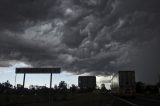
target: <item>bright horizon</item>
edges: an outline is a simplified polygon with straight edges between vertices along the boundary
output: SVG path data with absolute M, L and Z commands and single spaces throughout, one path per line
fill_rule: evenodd
M 13 64 L 9 67 L 0 67 L 0 83 L 6 82 L 8 80 L 14 87 L 16 83 L 17 84 L 21 84 L 22 86 L 23 82 L 23 74 L 15 74 L 15 70 L 16 68 L 25 67 L 30 67 L 30 66 L 24 63 L 20 63 L 22 62 L 14 64 Z M 52 83 L 52 87 L 54 87 L 54 85 L 58 85 L 60 81 L 65 81 L 69 87 L 73 84 L 77 85 L 78 87 L 78 76 L 82 76 L 89 75 L 89 73 L 79 74 L 81 75 L 74 75 L 74 74 L 61 70 L 63 71 L 59 74 L 53 74 Z M 50 74 L 26 74 L 25 85 L 26 88 L 29 88 L 30 84 L 31 85 L 45 86 L 49 87 L 50 81 Z M 106 82 L 111 77 L 97 76 L 96 77 L 96 82 L 99 87 L 102 83 L 102 82 Z M 104 83 L 105 84 L 107 89 L 110 89 L 110 83 Z M 15 79 L 16 76 L 16 81 Z

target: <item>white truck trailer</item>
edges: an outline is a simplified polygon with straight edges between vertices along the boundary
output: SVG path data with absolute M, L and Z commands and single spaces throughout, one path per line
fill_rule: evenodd
M 117 73 L 112 77 L 111 82 L 111 93 L 119 96 L 135 96 L 136 91 L 135 88 L 136 87 L 135 80 L 135 72 L 133 71 L 118 71 L 118 73 Z

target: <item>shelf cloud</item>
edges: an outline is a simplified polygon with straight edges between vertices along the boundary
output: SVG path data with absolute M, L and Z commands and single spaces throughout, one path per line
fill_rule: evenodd
M 160 13 L 159 0 L 134 0 L 130 1 L 126 0 L 1 0 L 0 3 L 0 66 L 5 67 L 10 65 L 10 61 L 17 61 L 26 63 L 34 67 L 44 67 L 61 66 L 63 70 L 77 74 L 86 73 L 90 73 L 94 75 L 109 75 L 119 70 L 135 70 L 137 75 L 137 80 L 143 80 L 147 82 L 155 82 L 160 69 L 159 62 L 160 64 L 160 51 L 159 47 L 160 43 Z

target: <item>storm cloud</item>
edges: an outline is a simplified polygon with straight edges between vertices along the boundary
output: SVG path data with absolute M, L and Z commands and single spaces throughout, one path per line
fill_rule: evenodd
M 159 48 L 160 42 L 160 13 L 159 0 L 87 0 L 1 0 L 0 3 L 0 66 L 2 67 L 10 65 L 10 61 L 24 62 L 34 67 L 48 67 L 59 66 L 63 68 L 63 70 L 77 74 L 86 73 L 97 75 L 108 75 L 114 73 L 119 70 L 136 70 L 137 80 L 142 80 L 149 83 L 155 82 L 160 69 L 159 62 L 160 64 L 160 52 Z

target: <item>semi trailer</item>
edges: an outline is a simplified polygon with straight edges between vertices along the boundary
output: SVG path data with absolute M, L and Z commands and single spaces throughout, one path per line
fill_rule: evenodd
M 96 76 L 79 76 L 78 79 L 78 85 L 80 88 L 81 89 L 87 89 L 85 90 L 90 89 L 95 89 L 96 87 Z
M 111 93 L 115 95 L 122 96 L 135 96 L 136 90 L 135 91 L 136 86 L 135 81 L 135 72 L 133 71 L 119 71 L 115 74 L 114 74 L 111 80 Z

